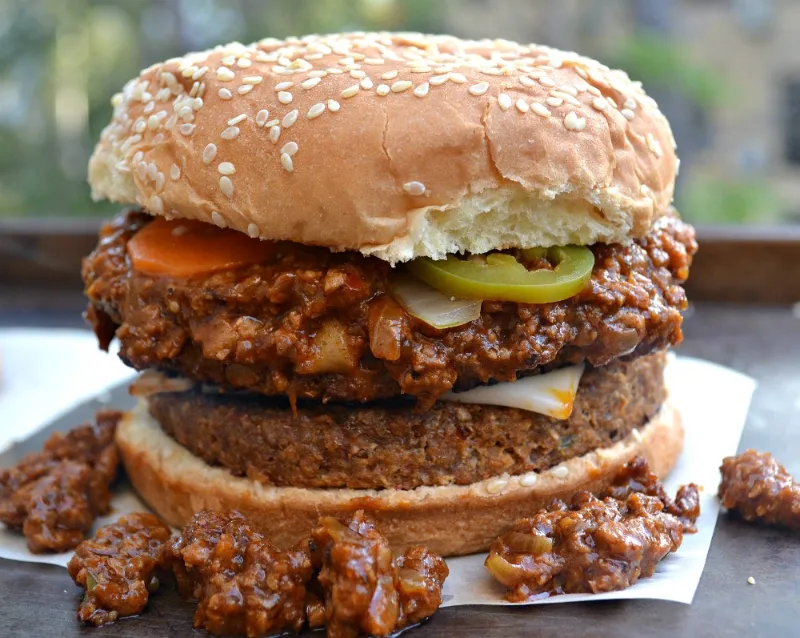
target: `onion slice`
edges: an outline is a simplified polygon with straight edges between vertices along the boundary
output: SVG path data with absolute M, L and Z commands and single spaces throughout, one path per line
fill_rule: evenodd
M 435 328 L 440 329 L 450 328 L 468 323 L 478 318 L 481 313 L 482 300 L 452 298 L 410 275 L 404 274 L 398 274 L 391 280 L 391 288 L 395 297 L 408 313 Z

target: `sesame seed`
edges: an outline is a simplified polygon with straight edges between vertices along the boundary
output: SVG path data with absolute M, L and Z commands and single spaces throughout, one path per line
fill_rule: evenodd
M 331 99 L 329 99 L 327 103 L 328 110 L 334 113 L 338 112 L 341 108 L 339 103 L 335 100 Z
M 388 94 L 391 90 L 389 86 L 385 84 L 381 84 L 377 87 L 376 91 L 379 96 L 384 96 Z
M 150 162 L 147 166 L 147 176 L 151 181 L 155 180 L 158 173 L 158 168 L 154 162 Z
M 385 61 L 384 60 L 383 58 L 364 58 L 363 63 L 369 65 L 383 65 Z
M 136 122 L 136 123 L 134 127 L 134 131 L 139 134 L 143 133 L 147 127 L 147 123 L 142 119 L 141 119 Z
M 578 92 L 583 92 L 588 90 L 589 85 L 582 79 L 578 78 L 579 79 L 573 79 L 572 84 Z
M 254 85 L 260 84 L 263 80 L 263 76 L 247 76 L 242 78 L 242 82 L 245 84 Z
M 501 492 L 506 486 L 508 482 L 506 479 L 495 478 L 487 482 L 486 487 L 487 492 L 491 494 L 496 494 Z
M 226 67 L 221 67 L 217 69 L 217 79 L 224 82 L 230 81 L 234 79 L 235 75 L 233 71 Z
M 311 107 L 307 113 L 307 117 L 309 120 L 314 119 L 319 116 L 325 111 L 326 107 L 324 103 L 317 103 Z
M 158 172 L 158 173 L 155 179 L 155 186 L 156 192 L 162 191 L 165 185 L 165 177 L 162 172 Z
M 315 70 L 308 72 L 308 76 L 314 78 L 314 77 L 319 78 L 325 77 L 328 73 L 326 71 L 322 70 Z
M 275 85 L 274 90 L 277 91 L 283 91 L 294 86 L 294 82 L 290 81 L 285 81 L 279 83 Z
M 607 101 L 601 97 L 595 97 L 592 102 L 592 107 L 599 111 L 604 111 L 607 109 L 608 105 Z
M 293 162 L 291 156 L 285 153 L 282 153 L 280 158 L 282 166 L 287 172 L 291 173 L 294 169 Z
M 545 106 L 537 102 L 531 102 L 531 108 L 534 113 L 543 117 L 549 117 L 552 113 Z
M 289 104 L 292 102 L 293 98 L 292 94 L 281 90 L 278 94 L 278 99 L 281 104 Z
M 580 106 L 580 102 L 576 98 L 569 94 L 562 91 L 557 90 L 553 90 L 549 92 L 551 96 L 559 98 L 574 106 Z
M 496 76 L 502 75 L 502 71 L 499 69 L 495 67 L 487 67 L 479 69 L 481 73 L 489 75 Z
M 531 78 L 527 76 L 523 75 L 524 76 L 520 76 L 519 80 L 522 85 L 526 87 L 532 87 L 536 84 L 534 80 Z
M 415 96 L 422 98 L 428 95 L 430 87 L 430 83 L 426 82 L 415 88 L 413 92 Z
M 287 113 L 282 119 L 281 124 L 284 128 L 289 128 L 296 122 L 299 115 L 299 111 L 297 109 L 293 109 L 293 110 Z
M 191 123 L 184 123 L 178 128 L 182 135 L 188 136 L 192 135 L 195 129 L 195 125 Z
M 620 112 L 622 116 L 626 118 L 629 121 L 633 120 L 635 116 L 634 112 L 630 109 L 626 108 L 623 108 Z
M 663 156 L 663 151 L 661 146 L 659 142 L 655 138 L 652 133 L 647 133 L 646 140 L 648 147 L 654 155 L 659 158 Z
M 625 108 L 633 110 L 633 109 L 637 108 L 637 103 L 635 99 L 631 97 L 628 97 L 623 104 Z
M 237 60 L 237 66 L 242 69 L 244 69 L 248 68 L 252 65 L 252 61 L 246 58 L 242 57 Z
M 202 154 L 202 158 L 203 162 L 207 165 L 213 161 L 216 156 L 217 152 L 217 147 L 214 143 L 209 143 L 204 149 Z
M 413 82 L 406 80 L 403 80 L 395 82 L 391 85 L 391 91 L 395 93 L 399 93 L 403 92 L 407 90 L 413 86 Z
M 208 67 L 203 67 L 195 71 L 192 75 L 192 80 L 198 80 L 204 76 L 207 72 L 209 70 Z
M 563 98 L 550 96 L 550 97 L 546 98 L 545 102 L 550 106 L 557 107 L 563 104 Z
M 640 432 L 637 428 L 633 428 L 632 431 L 632 437 L 638 442 L 642 442 L 643 438 Z
M 280 152 L 288 154 L 289 156 L 293 156 L 298 150 L 298 146 L 296 142 L 290 141 L 283 145 Z
M 246 119 L 247 119 L 247 115 L 243 113 L 231 119 L 226 123 L 230 126 L 233 126 Z
M 160 118 L 156 115 L 151 115 L 147 121 L 147 128 L 151 130 L 157 129 L 160 123 Z
M 144 155 L 143 151 L 137 151 L 134 155 L 132 159 L 133 163 L 137 164 L 142 161 Z
M 232 140 L 239 136 L 240 130 L 237 126 L 230 126 L 221 133 L 221 137 L 226 140 Z
M 355 84 L 341 91 L 341 96 L 344 98 L 348 98 L 356 95 L 360 88 L 359 84 Z
M 577 89 L 574 86 L 570 85 L 564 85 L 560 87 L 561 91 L 570 95 L 574 97 L 576 97 L 578 93 Z
M 236 57 L 234 55 L 230 55 L 225 57 L 221 60 L 222 64 L 227 65 L 225 66 L 230 66 L 234 65 L 236 61 Z
M 281 127 L 276 125 L 270 128 L 269 137 L 270 141 L 274 144 L 278 142 L 281 132 Z
M 489 84 L 486 82 L 482 82 L 470 86 L 468 90 L 471 95 L 478 96 L 484 95 L 489 89 Z
M 606 98 L 608 103 L 615 109 L 619 109 L 618 108 L 616 101 L 610 96 Z
M 148 114 L 152 112 L 156 106 L 155 102 L 150 102 L 144 107 L 143 112 L 144 114 Z
M 565 466 L 561 465 L 556 467 L 552 469 L 552 474 L 557 478 L 565 478 L 568 476 L 569 472 Z
M 390 80 L 394 79 L 399 75 L 399 71 L 397 70 L 394 70 L 383 73 L 380 77 L 384 80 Z
M 498 103 L 500 107 L 503 111 L 507 111 L 512 105 L 512 98 L 508 95 L 504 93 L 501 93 L 498 98 Z
M 430 73 L 433 69 L 429 66 L 415 66 L 411 68 L 408 70 L 412 73 Z
M 524 114 L 528 112 L 530 108 L 527 102 L 526 103 L 524 99 L 518 98 L 515 104 L 517 110 Z
M 575 70 L 578 75 L 585 80 L 588 79 L 588 75 L 585 70 L 581 67 L 579 66 L 574 66 Z
M 449 81 L 449 73 L 444 75 L 434 75 L 429 81 L 431 85 L 436 86 L 442 85 Z
M 178 117 L 185 119 L 193 119 L 193 109 L 187 105 L 180 108 L 177 113 Z M 137 124 L 138 126 L 138 121 Z
M 180 167 L 176 164 L 172 164 L 170 171 L 170 176 L 173 181 L 177 181 L 180 177 L 181 173 Z
M 425 185 L 421 182 L 417 181 L 412 181 L 404 184 L 403 188 L 408 195 L 417 196 L 421 196 L 425 194 L 426 189 Z
M 227 176 L 223 176 L 219 178 L 219 186 L 224 195 L 230 199 L 234 198 L 233 197 L 234 191 L 233 183 L 231 179 Z
M 602 96 L 602 92 L 596 87 L 590 85 L 587 89 L 588 92 L 595 96 L 600 97 Z
M 147 177 L 147 163 L 142 161 L 137 164 L 136 169 L 136 174 L 140 181 L 144 181 Z
M 373 81 L 368 77 L 364 77 L 360 82 L 360 85 L 362 89 L 368 90 L 372 89 L 374 85 Z
M 218 92 L 218 95 L 221 99 L 228 100 L 232 98 L 232 94 L 230 90 L 226 88 L 220 88 Z
M 240 95 L 244 95 L 249 93 L 249 92 L 253 90 L 254 86 L 250 84 L 245 84 L 238 87 L 237 91 Z
M 359 79 L 359 80 L 366 77 L 366 72 L 362 70 L 358 70 L 354 69 L 349 72 L 350 77 L 351 77 L 355 79 Z
M 211 216 L 212 222 L 219 227 L 225 228 L 226 224 L 225 221 L 221 214 L 217 211 L 212 211 Z
M 270 128 L 273 126 L 279 125 L 280 124 L 280 120 L 276 119 L 272 119 L 265 123 L 265 128 Z
M 152 195 L 149 200 L 148 207 L 151 212 L 158 214 L 164 214 L 163 200 L 157 195 Z
M 326 69 L 326 72 L 330 74 L 340 74 L 344 73 L 344 71 L 335 67 L 330 67 Z
M 578 116 L 574 111 L 570 111 L 564 118 L 564 125 L 568 130 L 577 132 L 581 131 L 585 128 L 586 124 L 586 119 Z
M 269 110 L 263 109 L 258 111 L 256 115 L 255 122 L 258 127 L 263 127 L 267 121 L 269 116 Z
M 254 223 L 250 223 L 247 228 L 248 235 L 252 238 L 257 238 L 260 234 L 260 230 L 258 226 Z
M 236 172 L 234 164 L 230 162 L 221 162 L 218 166 L 218 172 L 223 175 L 231 175 Z
M 536 474 L 532 472 L 529 472 L 520 477 L 519 482 L 521 486 L 525 487 L 529 487 L 535 484 L 538 478 Z
M 466 83 L 467 79 L 463 74 L 456 72 L 452 72 L 448 74 L 450 81 L 455 83 L 460 84 Z
M 747 578 L 747 583 L 751 585 L 755 585 L 756 583 L 755 577 L 751 576 Z
M 310 89 L 316 86 L 321 82 L 321 78 L 317 77 L 312 77 L 300 83 L 303 89 Z
M 116 107 L 123 103 L 124 97 L 121 93 L 117 93 L 112 97 L 111 102 L 112 107 Z
M 202 108 L 204 103 L 202 98 L 198 97 L 193 100 L 191 107 L 192 106 L 193 111 L 198 111 Z
M 548 87 L 555 87 L 556 85 L 555 81 L 554 81 L 550 78 L 546 76 L 541 76 L 538 80 L 541 85 Z

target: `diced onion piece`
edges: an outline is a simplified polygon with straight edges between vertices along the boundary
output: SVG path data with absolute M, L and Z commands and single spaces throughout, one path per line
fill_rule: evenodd
M 533 376 L 523 378 L 515 381 L 498 383 L 491 386 L 480 386 L 464 392 L 450 392 L 442 396 L 440 400 L 467 403 L 498 405 L 526 410 L 543 414 L 558 419 L 566 419 L 571 415 L 579 383 L 585 366 L 580 364 Z
M 435 328 L 444 329 L 468 323 L 478 318 L 481 313 L 482 300 L 452 298 L 410 275 L 399 274 L 392 279 L 391 288 L 397 300 L 405 309 L 408 313 Z

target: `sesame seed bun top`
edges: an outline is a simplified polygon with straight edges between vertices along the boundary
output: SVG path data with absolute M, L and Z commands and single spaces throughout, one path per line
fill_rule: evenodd
M 89 162 L 89 179 L 95 198 L 144 205 L 152 214 L 203 220 L 266 239 L 282 239 L 340 249 L 355 249 L 394 262 L 461 251 L 479 253 L 501 248 L 622 241 L 643 234 L 671 204 L 677 161 L 670 127 L 652 99 L 624 74 L 577 54 L 505 41 L 466 41 L 450 37 L 413 34 L 359 33 L 228 45 L 166 61 L 146 69 L 113 98 L 114 113 Z

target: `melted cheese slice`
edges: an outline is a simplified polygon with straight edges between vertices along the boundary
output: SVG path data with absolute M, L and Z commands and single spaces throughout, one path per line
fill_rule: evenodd
M 567 419 L 571 415 L 580 380 L 585 368 L 585 364 L 580 364 L 510 382 L 503 382 L 488 386 L 482 386 L 463 392 L 450 392 L 442 396 L 441 400 L 455 402 L 477 404 L 486 404 L 516 408 L 538 413 L 557 419 Z

